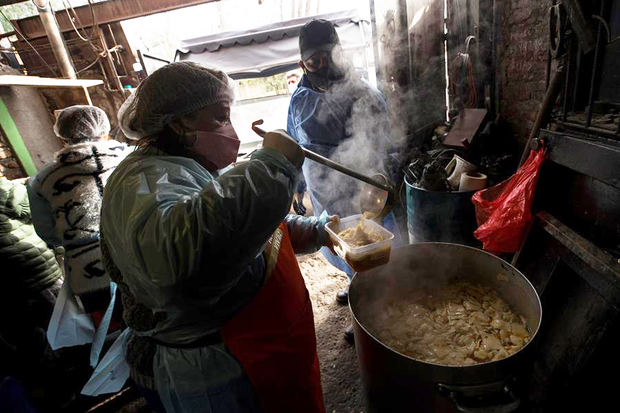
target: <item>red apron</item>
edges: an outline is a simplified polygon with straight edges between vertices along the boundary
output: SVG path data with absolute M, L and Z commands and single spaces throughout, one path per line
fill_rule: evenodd
M 281 412 L 315 413 L 324 411 L 312 307 L 311 302 L 294 253 L 285 224 L 279 226 L 282 235 L 276 262 L 269 279 L 254 299 L 233 319 L 224 326 L 222 333 L 225 343 L 235 357 L 239 360 L 250 380 L 266 413 Z

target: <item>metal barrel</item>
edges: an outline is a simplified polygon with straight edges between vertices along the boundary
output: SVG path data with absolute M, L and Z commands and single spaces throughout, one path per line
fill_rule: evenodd
M 476 228 L 475 211 L 471 198 L 475 191 L 459 192 L 439 192 L 422 189 L 411 184 L 405 176 L 406 194 L 407 222 L 410 243 L 423 242 L 448 242 L 476 246 L 480 245 L 472 234 Z

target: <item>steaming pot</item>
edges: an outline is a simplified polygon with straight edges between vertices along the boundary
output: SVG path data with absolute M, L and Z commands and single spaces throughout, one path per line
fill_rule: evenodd
M 541 322 L 542 310 L 539 296 L 530 282 L 514 267 L 497 257 L 481 250 L 463 245 L 447 243 L 417 243 L 394 249 L 389 264 L 356 275 L 351 283 L 349 291 L 349 303 L 354 322 L 355 343 L 369 408 L 376 412 L 416 411 L 425 412 L 486 411 L 491 412 L 506 412 L 515 410 L 520 404 L 519 393 L 531 367 L 533 344 Z M 430 363 L 415 359 L 395 351 L 373 336 L 372 319 L 384 308 L 385 299 L 422 286 L 439 286 L 457 276 L 461 279 L 494 288 L 505 301 L 518 313 L 523 315 L 532 336 L 530 342 L 518 352 L 505 359 L 469 366 L 449 366 Z

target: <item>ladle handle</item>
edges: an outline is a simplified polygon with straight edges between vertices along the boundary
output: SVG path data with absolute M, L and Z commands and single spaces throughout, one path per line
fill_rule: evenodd
M 303 152 L 307 158 L 333 169 L 383 190 L 387 191 L 389 193 L 394 190 L 391 186 L 381 183 L 367 176 L 350 169 L 319 154 L 302 147 Z M 261 128 L 257 126 L 259 121 L 252 122 L 252 130 L 263 138 L 266 132 Z

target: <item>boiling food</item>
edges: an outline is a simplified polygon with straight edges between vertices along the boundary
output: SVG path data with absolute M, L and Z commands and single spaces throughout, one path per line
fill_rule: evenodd
M 447 365 L 470 365 L 503 359 L 516 352 L 527 344 L 531 337 L 524 318 L 512 311 L 508 304 L 500 298 L 494 289 L 465 282 L 456 282 L 444 288 L 433 290 L 418 290 L 404 299 L 393 300 L 387 303 L 386 309 L 375 317 L 377 338 L 390 347 L 413 358 L 431 363 Z
M 338 236 L 348 244 L 352 246 L 358 247 L 367 245 L 384 240 L 386 237 L 381 233 L 376 232 L 364 225 L 364 219 L 361 219 L 359 223 L 354 227 L 348 228 L 338 233 Z

